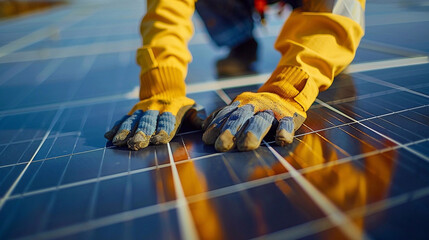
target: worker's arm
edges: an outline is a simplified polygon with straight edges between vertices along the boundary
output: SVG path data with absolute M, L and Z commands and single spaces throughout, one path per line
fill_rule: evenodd
M 319 92 L 328 88 L 336 75 L 340 73 L 353 59 L 360 40 L 364 33 L 364 0 L 339 0 L 305 1 L 302 8 L 294 10 L 286 22 L 275 44 L 275 48 L 282 54 L 281 60 L 268 81 L 255 93 L 244 93 L 239 95 L 232 104 L 211 116 L 206 122 L 206 131 L 203 136 L 203 141 L 209 144 L 214 144 L 218 151 L 227 151 L 237 146 L 239 150 L 251 150 L 257 148 L 273 123 L 278 122 L 278 127 L 276 133 L 276 143 L 284 145 L 293 141 L 294 132 L 300 127 L 306 117 L 306 112 L 315 100 Z
M 137 61 L 141 68 L 140 79 L 140 100 L 125 117 L 117 122 L 111 131 L 106 133 L 105 137 L 112 141 L 114 145 L 121 146 L 128 145 L 129 148 L 136 150 L 146 147 L 150 142 L 157 144 L 169 142 L 174 136 L 185 114 L 195 104 L 194 100 L 187 98 L 185 94 L 185 80 L 188 63 L 192 60 L 187 44 L 193 33 L 193 28 L 191 19 L 194 12 L 194 0 L 147 0 L 147 12 L 141 23 L 141 33 L 143 45 L 137 52 Z
M 178 95 L 185 96 L 185 79 L 187 72 L 187 65 L 191 60 L 191 56 L 187 44 L 193 33 L 193 27 L 191 19 L 194 12 L 195 4 L 194 0 L 147 0 L 147 12 L 142 20 L 140 29 L 143 42 L 143 46 L 137 50 L 137 62 L 141 66 L 140 83 L 140 99 L 146 99 L 155 95 L 163 94 L 168 97 L 172 97 Z
M 270 79 L 258 91 L 263 92 L 272 92 L 288 99 L 293 98 L 306 112 L 312 104 L 320 91 L 326 90 L 332 83 L 335 76 L 339 74 L 354 58 L 356 50 L 364 33 L 364 12 L 365 0 L 336 0 L 310 1 L 306 0 L 302 8 L 294 10 L 284 25 L 281 32 L 276 41 L 275 48 L 283 55 Z

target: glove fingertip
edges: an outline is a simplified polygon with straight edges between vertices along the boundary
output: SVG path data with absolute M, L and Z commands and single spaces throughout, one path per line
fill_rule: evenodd
M 127 144 L 129 149 L 137 151 L 138 150 L 145 148 L 149 145 L 150 136 L 145 135 L 142 131 L 138 131 L 133 137 L 128 140 Z
M 278 145 L 282 146 L 282 147 L 287 145 L 293 142 L 294 134 L 285 130 L 286 129 L 281 129 L 277 131 L 275 140 Z
M 130 132 L 129 130 L 123 129 L 116 133 L 116 134 L 113 138 L 112 143 L 116 146 L 124 146 L 126 144 L 128 136 L 129 136 Z
M 109 131 L 104 134 L 104 138 L 105 138 L 110 141 L 112 141 L 114 136 L 115 136 L 116 131 L 113 131 L 113 129 Z
M 215 149 L 220 152 L 225 152 L 230 150 L 234 148 L 235 146 L 235 138 L 233 134 L 228 130 L 222 132 L 216 140 L 214 146 L 215 144 Z
M 249 131 L 248 130 L 237 142 L 237 149 L 240 151 L 249 151 L 257 149 L 260 145 L 262 139 L 257 137 L 256 135 Z
M 113 127 L 108 131 L 104 134 L 104 136 L 107 140 L 112 141 L 114 137 L 122 125 L 123 122 L 127 120 L 130 116 L 131 115 L 124 115 L 120 120 L 116 121 Z
M 162 130 L 158 132 L 158 133 L 151 137 L 150 141 L 151 143 L 156 145 L 163 144 L 167 144 L 171 139 L 172 138 L 166 131 Z
M 203 134 L 202 139 L 205 144 L 209 145 L 213 145 L 215 142 L 220 133 L 220 128 L 213 125 L 211 125 Z

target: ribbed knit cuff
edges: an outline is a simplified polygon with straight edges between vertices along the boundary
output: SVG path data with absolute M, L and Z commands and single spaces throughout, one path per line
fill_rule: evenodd
M 177 97 L 186 95 L 186 87 L 182 71 L 178 68 L 166 66 L 159 66 L 142 73 L 140 77 L 140 98 L 141 100 L 149 98 L 155 96 L 165 99 L 171 99 Z
M 143 100 L 155 96 L 166 100 L 181 96 L 185 96 L 186 86 L 185 87 L 186 66 L 185 68 L 178 66 L 179 62 L 173 57 L 169 59 L 165 59 L 161 62 L 158 62 L 156 58 L 156 49 L 149 47 L 142 47 L 137 50 L 137 55 L 136 59 L 138 64 L 141 66 L 140 81 L 140 99 Z
M 278 66 L 269 79 L 257 92 L 269 92 L 274 93 L 285 99 L 293 99 L 302 107 L 304 111 L 307 111 L 315 100 L 317 96 L 319 91 L 317 87 L 308 74 L 304 71 L 298 67 L 294 66 Z

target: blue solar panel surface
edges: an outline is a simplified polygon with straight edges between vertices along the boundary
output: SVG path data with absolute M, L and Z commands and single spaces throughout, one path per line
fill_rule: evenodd
M 429 235 L 429 100 L 429 10 L 424 1 L 376 1 L 366 3 L 366 34 L 351 66 L 337 78 L 329 89 L 321 93 L 309 111 L 307 120 L 297 133 L 293 143 L 285 147 L 277 146 L 269 136 L 256 151 L 219 153 L 201 142 L 202 131 L 185 126 L 169 144 L 149 147 L 138 152 L 112 146 L 102 136 L 136 101 L 139 69 L 135 63 L 135 49 L 140 45 L 139 22 L 145 11 L 144 1 L 76 1 L 44 12 L 0 22 L 0 239 L 252 239 L 427 239 Z M 285 18 L 268 14 L 268 27 L 257 27 L 256 32 L 261 46 L 256 75 L 217 80 L 213 64 L 228 51 L 214 47 L 206 34 L 198 17 L 194 17 L 195 35 L 189 44 L 194 59 L 190 66 L 187 80 L 189 96 L 205 107 L 208 113 L 225 105 L 242 91 L 255 91 L 275 67 L 280 56 L 272 46 Z

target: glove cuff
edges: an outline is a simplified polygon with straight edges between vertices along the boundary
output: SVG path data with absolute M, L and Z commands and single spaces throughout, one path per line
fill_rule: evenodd
M 178 68 L 166 66 L 159 66 L 149 70 L 141 74 L 140 79 L 140 96 L 139 96 L 141 100 L 147 99 L 151 97 L 156 96 L 163 99 L 170 99 L 186 95 L 186 88 L 182 71 Z
M 272 74 L 270 78 L 257 92 L 267 92 L 274 93 L 278 95 L 284 99 L 292 99 L 302 107 L 304 111 L 307 111 L 315 100 L 319 92 L 318 87 L 306 72 L 300 68 L 295 66 L 278 66 Z
M 156 58 L 156 49 L 144 47 L 137 50 L 137 63 L 141 66 L 140 81 L 140 99 L 142 100 L 150 98 L 155 96 L 166 100 L 182 96 L 185 96 L 186 92 L 185 79 L 187 70 L 182 68 L 178 60 L 174 57 L 170 57 L 162 61 L 162 63 L 158 62 Z

